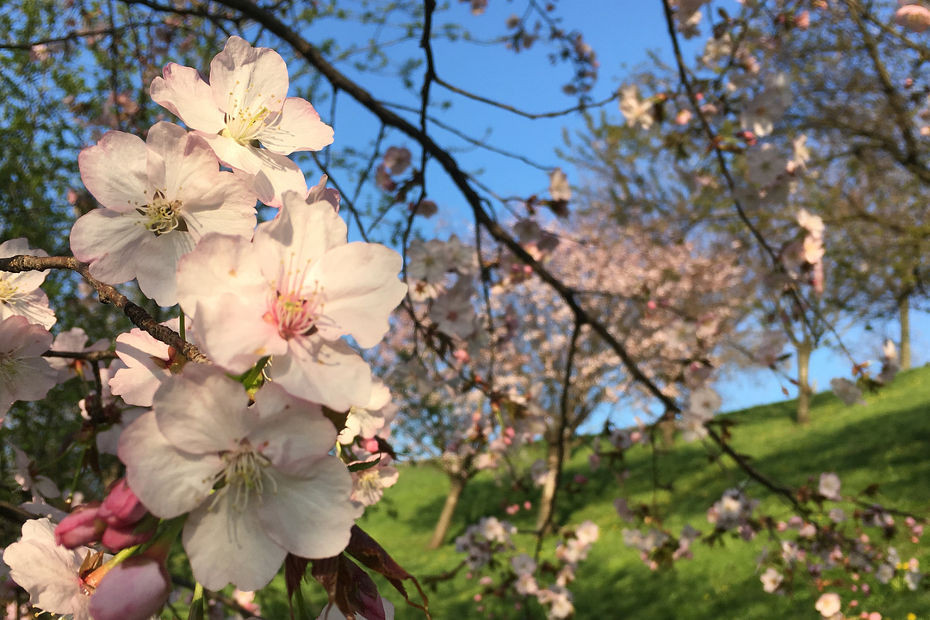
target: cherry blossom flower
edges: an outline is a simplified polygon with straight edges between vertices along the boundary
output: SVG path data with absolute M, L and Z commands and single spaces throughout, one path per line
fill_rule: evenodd
M 341 445 L 348 445 L 353 443 L 356 437 L 363 439 L 373 438 L 386 423 L 385 417 L 382 410 L 390 404 L 391 398 L 390 390 L 378 379 L 373 379 L 370 401 L 364 408 L 358 407 L 352 407 L 347 416 L 344 428 L 339 432 L 338 440 Z
M 52 342 L 52 334 L 39 325 L 30 324 L 26 317 L 17 315 L 0 320 L 0 423 L 12 404 L 18 400 L 34 401 L 44 398 L 49 390 L 57 383 L 58 373 L 41 354 L 48 350 Z
M 474 307 L 470 301 L 477 295 L 470 279 L 461 276 L 453 287 L 438 297 L 431 307 L 429 313 L 430 319 L 436 323 L 437 329 L 449 335 L 464 339 L 473 333 L 476 328 L 476 316 Z
M 48 273 L 47 271 L 26 271 L 19 273 L 0 272 L 0 320 L 16 315 L 24 316 L 32 323 L 38 324 L 48 329 L 56 322 L 56 317 L 50 307 L 47 295 L 39 288 Z M 0 257 L 5 258 L 17 255 L 48 256 L 44 251 L 30 248 L 25 237 L 5 241 L 0 246 Z
M 255 195 L 230 172 L 221 171 L 216 158 L 203 140 L 170 123 L 161 122 L 150 128 L 146 142 L 135 136 L 120 132 L 108 132 L 96 145 L 83 150 L 79 157 L 79 166 L 85 186 L 103 206 L 84 215 L 74 225 L 71 232 L 71 247 L 76 259 L 90 263 L 90 274 L 108 283 L 120 283 L 136 278 L 143 293 L 164 307 L 177 304 L 175 272 L 179 258 L 192 250 L 203 235 L 213 232 L 249 237 L 255 224 Z
M 375 504 L 383 497 L 384 489 L 392 486 L 397 482 L 399 475 L 398 470 L 390 464 L 391 460 L 389 456 L 383 454 L 377 463 L 372 467 L 353 473 L 353 488 L 351 499 L 367 507 Z
M 162 383 L 174 374 L 180 373 L 187 360 L 172 347 L 156 339 L 147 332 L 138 328 L 133 328 L 130 332 L 124 333 L 116 338 L 116 354 L 123 365 L 117 366 L 108 383 L 111 392 L 122 397 L 126 403 L 143 407 L 150 407 L 155 393 Z M 176 331 L 179 327 L 179 319 L 173 319 L 162 324 Z M 186 336 L 190 337 L 193 331 L 188 323 Z
M 519 575 L 526 574 L 531 574 L 535 572 L 537 564 L 530 556 L 524 553 L 520 553 L 511 558 L 511 565 L 515 573 Z
M 760 577 L 765 592 L 770 593 L 775 592 L 783 581 L 783 575 L 773 568 L 769 567 Z
M 547 617 L 551 620 L 568 618 L 573 614 L 575 610 L 573 605 L 571 592 L 564 587 L 559 585 L 553 585 L 548 588 L 541 590 L 537 593 L 537 598 L 541 604 L 549 606 Z
M 341 197 L 337 189 L 326 187 L 328 175 L 321 175 L 320 181 L 314 187 L 308 187 L 303 174 L 272 179 L 262 170 L 255 175 L 252 185 L 260 201 L 267 205 L 279 208 L 283 204 L 281 196 L 289 191 L 294 191 L 305 198 L 306 202 L 311 203 L 321 201 L 329 202 L 337 213 L 339 210 Z
M 55 498 L 59 496 L 60 492 L 55 483 L 49 478 L 43 475 L 34 474 L 34 464 L 25 452 L 13 444 L 9 444 L 14 451 L 15 463 L 14 479 L 24 491 L 30 491 L 34 502 L 42 502 L 46 498 Z
M 819 480 L 818 492 L 823 496 L 829 499 L 837 501 L 841 500 L 842 498 L 840 494 L 841 482 L 838 476 L 834 473 L 821 473 Z
M 261 170 L 276 187 L 280 182 L 289 187 L 296 181 L 287 181 L 303 176 L 298 167 L 285 156 L 297 151 L 317 151 L 333 142 L 333 129 L 321 121 L 319 115 L 309 102 L 301 98 L 287 97 L 289 82 L 286 64 L 278 53 L 268 48 L 254 48 L 241 37 L 231 36 L 222 51 L 211 61 L 209 83 L 204 81 L 196 69 L 171 63 L 166 66 L 161 77 L 153 79 L 150 90 L 152 99 L 182 119 L 186 125 L 207 141 L 218 157 L 226 165 L 254 176 Z M 280 190 L 271 202 L 276 203 L 284 196 Z M 258 142 L 264 149 L 254 146 Z
M 516 533 L 516 527 L 506 521 L 501 521 L 494 517 L 482 517 L 479 523 L 470 525 L 463 534 L 455 539 L 456 552 L 463 552 L 467 554 L 466 563 L 471 569 L 478 569 L 491 562 L 493 554 L 512 547 L 511 537 Z
M 349 542 L 351 525 L 362 512 L 349 500 L 351 477 L 343 462 L 327 454 L 337 438 L 335 430 L 317 405 L 292 397 L 279 384 L 267 383 L 255 394 L 253 407 L 243 387 L 215 366 L 189 366 L 179 375 L 163 385 L 156 394 L 154 408 L 130 425 L 120 437 L 119 456 L 126 466 L 128 484 L 149 511 L 160 518 L 172 518 L 190 512 L 181 537 L 196 579 L 208 589 L 219 590 L 230 582 L 244 590 L 256 590 L 267 584 L 278 570 L 288 552 L 307 558 L 331 557 L 341 552 Z
M 842 606 L 841 600 L 838 594 L 830 592 L 821 595 L 815 603 L 815 608 L 824 618 L 831 618 L 836 615 L 839 614 Z
M 409 150 L 404 147 L 391 146 L 386 150 L 382 160 L 382 164 L 387 171 L 393 175 L 398 175 L 403 173 L 410 165 L 412 156 Z
M 328 202 L 305 203 L 297 193 L 288 193 L 278 217 L 257 227 L 253 242 L 219 235 L 209 236 L 178 265 L 178 289 L 182 308 L 199 324 L 195 338 L 209 357 L 229 371 L 242 373 L 263 356 L 273 356 L 267 374 L 296 396 L 342 411 L 352 406 L 366 406 L 371 396 L 371 374 L 368 365 L 341 337 L 348 334 L 362 347 L 374 347 L 388 330 L 388 315 L 406 293 L 406 286 L 396 278 L 402 263 L 400 255 L 382 245 L 358 242 L 346 243 L 347 227 Z
M 59 333 L 50 347 L 50 351 L 84 353 L 104 351 L 109 348 L 109 341 L 101 338 L 88 347 L 87 342 L 88 337 L 85 331 L 80 327 L 76 327 Z M 48 360 L 51 366 L 59 372 L 58 382 L 63 382 L 75 375 L 88 380 L 92 380 L 90 365 L 85 360 L 59 357 L 50 357 Z
M 930 10 L 925 7 L 918 4 L 905 4 L 897 9 L 894 17 L 897 24 L 918 33 L 923 32 L 930 27 Z
M 550 180 L 549 189 L 550 195 L 553 200 L 562 201 L 569 201 L 573 195 L 566 175 L 560 168 L 556 168 L 549 173 Z
M 118 359 L 113 361 L 109 367 L 101 369 L 100 373 L 103 390 L 98 397 L 94 391 L 94 397 L 99 399 L 99 411 L 95 414 L 102 417 L 94 420 L 94 414 L 88 410 L 88 398 L 82 399 L 78 403 L 82 418 L 89 421 L 93 420 L 97 449 L 100 453 L 116 455 L 119 437 L 125 427 L 131 423 L 146 411 L 143 407 L 128 407 L 117 397 L 113 395 L 110 386 L 114 373 L 118 372 L 126 366 Z
M 648 130 L 652 125 L 654 121 L 652 110 L 653 104 L 650 99 L 642 100 L 639 97 L 638 87 L 634 84 L 621 87 L 620 94 L 620 110 L 626 120 L 627 126 L 632 127 L 637 124 L 642 130 Z
M 10 568 L 10 574 L 14 581 L 29 592 L 31 605 L 53 614 L 73 614 L 73 620 L 92 620 L 88 608 L 91 591 L 80 572 L 85 556 L 93 552 L 85 547 L 71 550 L 56 544 L 54 537 L 54 528 L 48 518 L 29 520 L 22 525 L 22 536 L 19 541 L 8 546 L 3 553 L 3 560 Z
M 830 381 L 831 389 L 837 397 L 846 405 L 860 404 L 864 404 L 861 391 L 856 384 L 844 378 L 835 378 Z

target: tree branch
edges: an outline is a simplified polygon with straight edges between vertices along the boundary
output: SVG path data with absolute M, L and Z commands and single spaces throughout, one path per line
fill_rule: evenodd
M 185 341 L 174 331 L 158 322 L 141 307 L 131 301 L 114 287 L 99 281 L 90 274 L 88 265 L 79 261 L 73 257 L 43 257 L 24 255 L 18 255 L 6 258 L 0 258 L 0 271 L 15 273 L 27 271 L 44 271 L 50 269 L 67 269 L 80 274 L 97 292 L 100 303 L 112 305 L 122 310 L 132 323 L 145 331 L 158 340 L 173 347 L 191 361 L 201 363 L 209 363 L 205 355 L 194 345 Z

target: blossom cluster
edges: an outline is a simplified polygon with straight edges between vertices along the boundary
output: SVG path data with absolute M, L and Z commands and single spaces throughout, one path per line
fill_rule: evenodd
M 278 572 L 288 554 L 309 559 L 337 557 L 349 543 L 354 521 L 398 478 L 384 447 L 393 413 L 390 393 L 354 348 L 375 346 L 388 330 L 388 316 L 408 290 L 397 276 L 403 263 L 398 253 L 377 243 L 348 242 L 337 193 L 321 183 L 310 189 L 290 153 L 323 149 L 334 135 L 307 100 L 287 96 L 289 74 L 281 55 L 233 36 L 211 63 L 208 81 L 193 68 L 170 63 L 151 85 L 151 96 L 187 126 L 159 121 L 144 138 L 113 130 L 81 152 L 78 160 L 82 181 L 100 206 L 79 217 L 70 233 L 71 250 L 94 278 L 109 285 L 135 280 L 143 294 L 163 307 L 181 306 L 182 316 L 166 324 L 199 347 L 209 363 L 197 363 L 138 328 L 116 338 L 116 361 L 99 373 L 104 393 L 92 393 L 81 407 L 92 423 L 111 427 L 96 436 L 99 451 L 117 453 L 126 474 L 103 501 L 82 504 L 55 528 L 48 519 L 27 521 L 20 540 L 3 553 L 14 580 L 29 591 L 32 604 L 46 611 L 82 618 L 146 618 L 159 610 L 169 592 L 164 563 L 173 538 L 179 534 L 196 581 L 214 591 L 231 583 L 245 592 L 263 588 Z M 48 330 L 56 320 L 40 287 L 46 272 L 0 275 L 0 416 L 17 400 L 38 400 L 59 382 L 87 372 L 76 360 L 45 361 L 45 351 L 85 352 L 106 349 L 106 342 L 87 347 L 84 332 L 65 332 L 54 342 Z M 21 483 L 40 503 L 59 491 L 25 467 Z M 0 244 L 0 256 L 45 255 L 19 239 Z M 257 201 L 277 210 L 273 218 L 255 226 Z M 125 551 L 112 559 L 82 545 L 100 546 Z M 96 557 L 94 582 L 88 581 L 90 557 Z M 134 597 L 118 596 L 130 586 Z
M 515 594 L 519 597 L 514 604 L 518 610 L 523 604 L 520 600 L 531 596 L 545 609 L 547 618 L 557 620 L 572 617 L 575 611 L 568 585 L 575 580 L 578 564 L 586 558 L 593 544 L 600 536 L 599 527 L 591 521 L 586 521 L 573 528 L 565 528 L 556 546 L 553 559 L 540 562 L 523 552 L 515 552 L 512 536 L 517 532 L 515 527 L 494 517 L 484 517 L 476 524 L 471 525 L 456 541 L 456 551 L 467 553 L 466 564 L 472 571 L 492 572 L 481 577 L 478 582 L 483 586 L 484 594 L 476 594 L 474 599 L 478 605 L 478 611 L 484 611 L 484 596 L 491 595 L 497 599 L 507 599 Z M 541 580 L 546 575 L 554 575 L 554 582 L 546 586 Z M 475 577 L 471 571 L 468 576 Z

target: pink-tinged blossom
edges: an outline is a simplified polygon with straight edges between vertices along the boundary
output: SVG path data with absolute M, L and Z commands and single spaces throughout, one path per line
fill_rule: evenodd
M 124 367 L 122 361 L 117 359 L 113 361 L 109 367 L 100 370 L 103 393 L 99 396 L 100 410 L 96 415 L 102 415 L 102 419 L 95 420 L 96 440 L 97 449 L 100 453 L 116 455 L 119 436 L 122 430 L 142 414 L 146 410 L 139 407 L 127 407 L 116 397 L 111 393 L 110 384 L 112 375 Z M 85 420 L 92 420 L 92 415 L 88 408 L 88 399 L 84 398 L 78 402 L 81 415 Z
M 549 188 L 550 195 L 553 200 L 560 201 L 569 201 L 573 195 L 566 175 L 560 168 L 556 168 L 550 172 L 549 177 L 550 181 Z
M 151 407 L 154 394 L 161 384 L 171 376 L 180 372 L 186 362 L 185 358 L 172 347 L 156 339 L 147 332 L 138 328 L 134 328 L 129 332 L 117 336 L 115 353 L 123 364 L 116 368 L 108 384 L 111 392 L 122 397 L 126 403 L 143 407 Z M 180 328 L 178 319 L 173 319 L 163 324 L 176 331 Z M 188 321 L 186 336 L 190 338 L 192 331 Z
M 391 146 L 386 151 L 383 157 L 382 165 L 391 175 L 398 175 L 403 173 L 410 165 L 412 157 L 410 151 L 404 147 Z
M 46 476 L 35 474 L 35 465 L 25 452 L 10 442 L 9 446 L 13 449 L 15 461 L 14 479 L 24 491 L 30 491 L 34 502 L 42 502 L 46 498 L 55 498 L 60 495 L 60 491 L 54 482 Z
M 334 444 L 337 433 L 318 405 L 291 397 L 279 384 L 267 383 L 257 391 L 253 407 L 243 387 L 215 366 L 190 366 L 158 390 L 153 411 L 145 414 L 124 431 L 120 439 L 119 456 L 127 467 L 127 482 L 147 509 L 159 518 L 173 518 L 189 512 L 182 539 L 196 579 L 210 590 L 219 590 L 229 582 L 246 591 L 262 588 L 276 574 L 288 552 L 310 559 L 337 556 L 348 543 L 352 524 L 362 511 L 349 501 L 353 482 L 345 464 L 327 453 Z
M 842 606 L 841 600 L 838 594 L 830 592 L 822 594 L 815 603 L 815 609 L 825 618 L 831 618 L 834 616 L 839 614 Z
M 637 124 L 642 130 L 647 130 L 652 126 L 654 119 L 652 112 L 653 103 L 650 99 L 640 100 L 638 87 L 634 84 L 623 86 L 620 90 L 620 110 L 626 120 L 627 126 L 632 127 Z
M 41 325 L 48 330 L 57 320 L 50 306 L 47 295 L 39 288 L 48 273 L 47 271 L 26 271 L 19 273 L 0 272 L 0 320 L 16 315 L 24 316 L 32 323 Z M 25 237 L 5 241 L 0 246 L 0 259 L 17 255 L 48 256 L 44 251 L 30 248 Z
M 344 428 L 339 432 L 338 440 L 341 445 L 348 445 L 353 443 L 356 437 L 363 439 L 371 439 L 385 426 L 386 422 L 383 409 L 391 403 L 391 392 L 379 379 L 373 379 L 370 401 L 364 408 L 358 407 L 352 407 L 347 416 Z
M 864 404 L 865 402 L 862 396 L 862 392 L 856 384 L 849 380 L 844 378 L 835 378 L 830 381 L 831 388 L 834 393 L 845 405 L 850 406 L 854 404 Z
M 353 472 L 353 488 L 351 499 L 366 507 L 376 504 L 382 497 L 385 489 L 392 486 L 397 482 L 399 475 L 398 470 L 390 464 L 391 460 L 389 456 L 383 454 L 375 465 L 361 471 Z
M 476 331 L 476 316 L 472 300 L 477 295 L 470 279 L 465 277 L 460 277 L 452 288 L 439 296 L 432 305 L 429 312 L 430 319 L 435 322 L 437 329 L 451 336 L 464 339 Z
M 124 132 L 108 132 L 96 145 L 83 150 L 78 157 L 83 183 L 102 206 L 82 216 L 73 226 L 70 239 L 73 253 L 79 260 L 91 263 L 90 271 L 93 276 L 108 283 L 120 283 L 136 278 L 143 293 L 163 307 L 177 304 L 175 273 L 178 260 L 192 249 L 205 234 L 212 232 L 249 237 L 255 224 L 255 196 L 242 181 L 229 172 L 220 171 L 219 163 L 204 140 L 173 124 L 162 122 L 150 128 L 146 142 Z
M 337 213 L 340 207 L 341 196 L 337 189 L 326 187 L 328 180 L 328 175 L 321 175 L 320 181 L 315 186 L 308 188 L 302 173 L 299 177 L 289 178 L 284 181 L 273 182 L 264 172 L 259 172 L 255 177 L 253 188 L 256 192 L 260 201 L 271 206 L 278 207 L 282 204 L 280 196 L 289 191 L 294 191 L 305 198 L 305 202 L 310 203 L 322 201 L 329 202 Z
M 511 538 L 516 532 L 516 527 L 506 521 L 501 521 L 494 517 L 482 517 L 479 523 L 470 525 L 463 534 L 455 539 L 456 552 L 463 552 L 467 554 L 466 563 L 471 569 L 478 569 L 490 563 L 494 554 L 513 547 Z
M 87 335 L 81 327 L 76 327 L 58 334 L 49 350 L 59 352 L 86 353 L 105 351 L 109 348 L 109 340 L 101 339 L 87 347 Z M 89 381 L 93 379 L 90 365 L 87 361 L 80 359 L 57 357 L 49 357 L 48 360 L 51 366 L 59 372 L 58 382 L 64 382 L 74 376 L 79 376 Z
M 572 596 L 571 592 L 561 585 L 553 585 L 548 588 L 541 590 L 537 593 L 537 598 L 541 604 L 549 607 L 547 617 L 550 620 L 560 620 L 572 616 L 575 610 L 572 601 Z
M 289 193 L 277 218 L 258 226 L 252 244 L 242 239 L 216 235 L 208 237 L 180 263 L 178 272 L 179 296 L 182 307 L 198 324 L 197 340 L 207 355 L 219 365 L 237 374 L 245 371 L 263 356 L 272 356 L 267 375 L 294 395 L 341 411 L 369 404 L 372 374 L 367 364 L 341 337 L 348 335 L 364 348 L 375 346 L 388 330 L 388 315 L 406 294 L 406 286 L 396 278 L 402 263 L 400 255 L 382 245 L 358 242 L 347 243 L 347 227 L 328 202 L 305 203 L 298 194 Z
M 153 100 L 180 117 L 188 127 L 204 138 L 225 165 L 253 176 L 262 171 L 275 187 L 275 198 L 268 203 L 278 207 L 284 192 L 278 186 L 294 189 L 297 178 L 303 176 L 298 166 L 285 156 L 298 151 L 318 151 L 333 142 L 333 129 L 321 121 L 319 115 L 310 103 L 304 99 L 287 96 L 289 81 L 286 64 L 278 53 L 268 48 L 254 48 L 242 38 L 232 35 L 222 51 L 211 61 L 209 83 L 204 81 L 196 69 L 171 63 L 164 68 L 163 77 L 154 78 L 150 90 Z M 257 148 L 256 142 L 265 148 Z
M 925 7 L 918 4 L 907 4 L 898 8 L 894 17 L 897 24 L 912 31 L 920 33 L 930 28 L 930 10 Z
M 829 499 L 837 501 L 841 500 L 842 498 L 840 494 L 841 482 L 839 478 L 836 474 L 831 472 L 832 473 L 822 473 L 820 476 L 818 490 L 820 494 Z
M 783 581 L 783 575 L 773 568 L 769 567 L 760 577 L 760 581 L 762 582 L 764 591 L 768 593 L 772 593 L 776 591 Z
M 73 620 L 92 620 L 88 608 L 90 593 L 79 572 L 85 556 L 93 551 L 86 548 L 70 550 L 55 543 L 54 529 L 49 519 L 27 520 L 22 527 L 22 536 L 19 541 L 8 546 L 3 553 L 3 560 L 9 566 L 12 579 L 29 593 L 31 605 L 53 614 L 73 614 Z
M 44 398 L 49 390 L 57 383 L 58 374 L 45 358 L 41 357 L 44 352 L 48 350 L 52 342 L 52 335 L 40 325 L 30 324 L 26 317 L 17 315 L 3 319 L 0 323 L 0 423 L 12 404 L 18 400 L 34 401 Z

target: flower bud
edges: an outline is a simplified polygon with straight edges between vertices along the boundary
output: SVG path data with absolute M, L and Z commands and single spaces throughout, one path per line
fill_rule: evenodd
M 130 524 L 122 527 L 110 525 L 104 530 L 100 539 L 103 545 L 114 552 L 148 541 L 152 537 L 155 532 L 154 527 L 143 527 L 140 531 L 136 531 L 139 526 L 136 524 Z
M 136 523 L 144 517 L 147 511 L 135 494 L 129 487 L 126 479 L 122 477 L 112 488 L 101 506 L 99 515 L 108 525 L 122 528 Z
M 98 541 L 107 524 L 99 516 L 99 502 L 80 506 L 67 516 L 56 526 L 54 534 L 56 543 L 71 549 Z
M 170 584 L 166 570 L 162 562 L 146 556 L 136 556 L 128 559 L 112 568 L 102 580 L 91 598 L 89 608 L 91 616 L 96 620 L 147 620 L 158 613 L 166 601 L 170 591 Z

